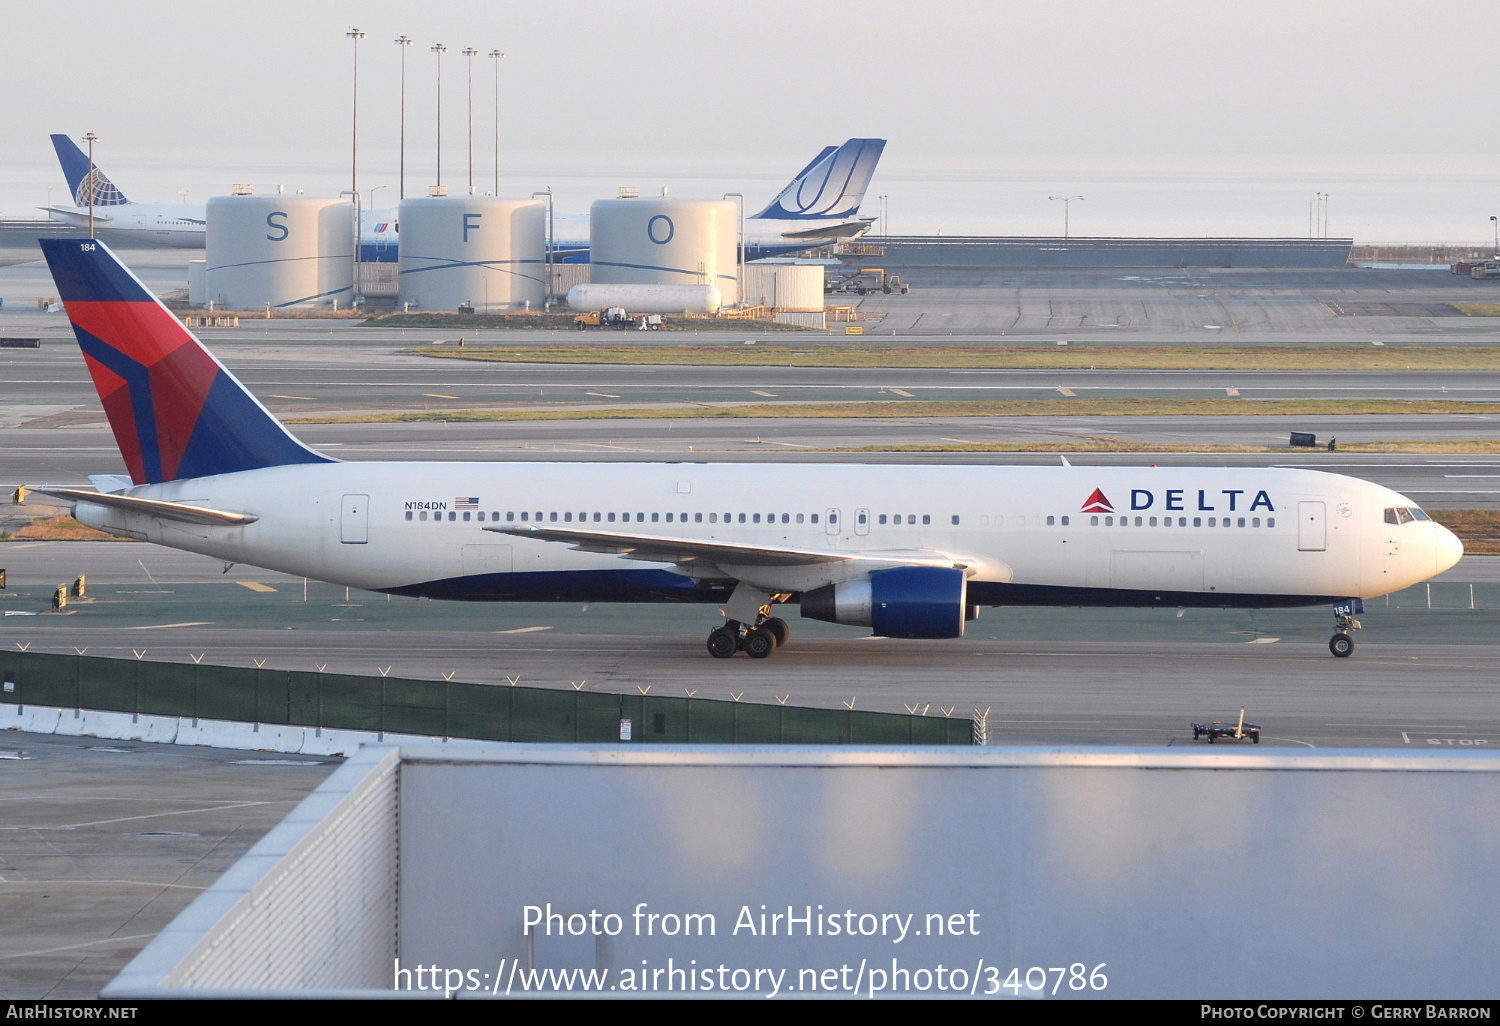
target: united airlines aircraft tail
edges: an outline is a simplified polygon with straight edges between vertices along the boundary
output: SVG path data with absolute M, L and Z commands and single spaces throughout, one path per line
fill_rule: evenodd
M 857 211 L 885 146 L 884 139 L 852 139 L 838 147 L 827 147 L 793 179 L 769 206 L 754 216 L 759 219 L 804 220 L 852 217 Z
M 86 154 L 66 134 L 51 134 L 51 139 L 76 206 L 85 207 L 90 206 L 90 191 L 93 192 L 93 206 L 115 206 L 128 204 L 130 200 L 96 167 L 92 167 Z
M 299 442 L 102 243 L 95 240 L 43 239 L 40 243 L 133 483 L 158 483 L 283 465 L 336 462 Z

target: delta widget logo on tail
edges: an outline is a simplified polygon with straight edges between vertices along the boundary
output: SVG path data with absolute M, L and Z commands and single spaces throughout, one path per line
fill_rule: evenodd
M 1081 508 L 1081 512 L 1088 513 L 1114 513 L 1114 508 L 1101 489 L 1095 488 Z

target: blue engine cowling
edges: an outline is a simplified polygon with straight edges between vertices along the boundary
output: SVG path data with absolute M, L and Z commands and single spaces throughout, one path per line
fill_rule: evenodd
M 938 567 L 899 567 L 872 572 L 867 579 L 826 586 L 801 594 L 801 615 L 808 618 L 849 625 L 870 626 L 876 636 L 916 639 L 941 639 L 962 637 L 969 610 L 966 603 L 966 576 L 964 570 Z

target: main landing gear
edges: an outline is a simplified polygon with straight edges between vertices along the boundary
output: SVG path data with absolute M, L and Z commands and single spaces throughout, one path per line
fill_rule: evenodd
M 1351 655 L 1354 649 L 1353 631 L 1362 629 L 1362 625 L 1352 614 L 1353 610 L 1346 606 L 1336 606 L 1336 632 L 1329 641 L 1329 648 L 1334 657 L 1345 658 Z
M 713 658 L 728 659 L 741 650 L 753 659 L 764 659 L 788 641 L 790 631 L 789 624 L 783 619 L 771 615 L 773 603 L 791 598 L 789 594 L 771 594 L 739 584 L 726 605 L 727 623 L 712 631 L 707 640 L 707 650 Z

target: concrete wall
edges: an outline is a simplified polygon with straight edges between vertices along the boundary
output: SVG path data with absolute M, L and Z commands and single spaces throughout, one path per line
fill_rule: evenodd
M 1156 749 L 823 750 L 516 746 L 461 756 L 442 750 L 406 749 L 400 767 L 397 931 L 390 946 L 402 966 L 435 965 L 460 972 L 447 981 L 459 989 L 513 988 L 530 970 L 604 969 L 612 985 L 703 990 L 720 986 L 844 993 L 883 985 L 909 995 L 940 993 L 936 966 L 945 966 L 947 987 L 1012 996 L 1001 984 L 1016 967 L 1022 995 L 1053 967 L 1067 967 L 1059 997 L 1468 998 L 1491 996 L 1500 968 L 1493 928 L 1500 910 L 1500 753 L 1166 752 Z M 112 998 L 143 996 L 186 977 L 170 966 L 192 932 L 223 937 L 239 907 L 218 884 L 165 934 L 104 994 Z M 336 873 L 371 880 L 391 852 L 349 837 L 350 859 L 311 862 L 279 883 L 324 896 L 316 912 L 391 924 L 385 908 L 361 909 Z M 252 853 L 270 873 L 281 872 L 320 824 L 303 822 L 272 834 Z M 326 784 L 350 790 L 344 773 L 388 774 L 389 757 L 366 750 Z M 266 947 L 299 942 L 290 924 L 257 933 Z M 320 976 L 319 988 L 369 987 L 370 976 Z M 203 940 L 194 979 L 221 981 Z M 528 914 L 545 919 L 549 904 L 556 928 L 525 931 Z M 703 935 L 682 935 L 688 914 L 694 915 Z

